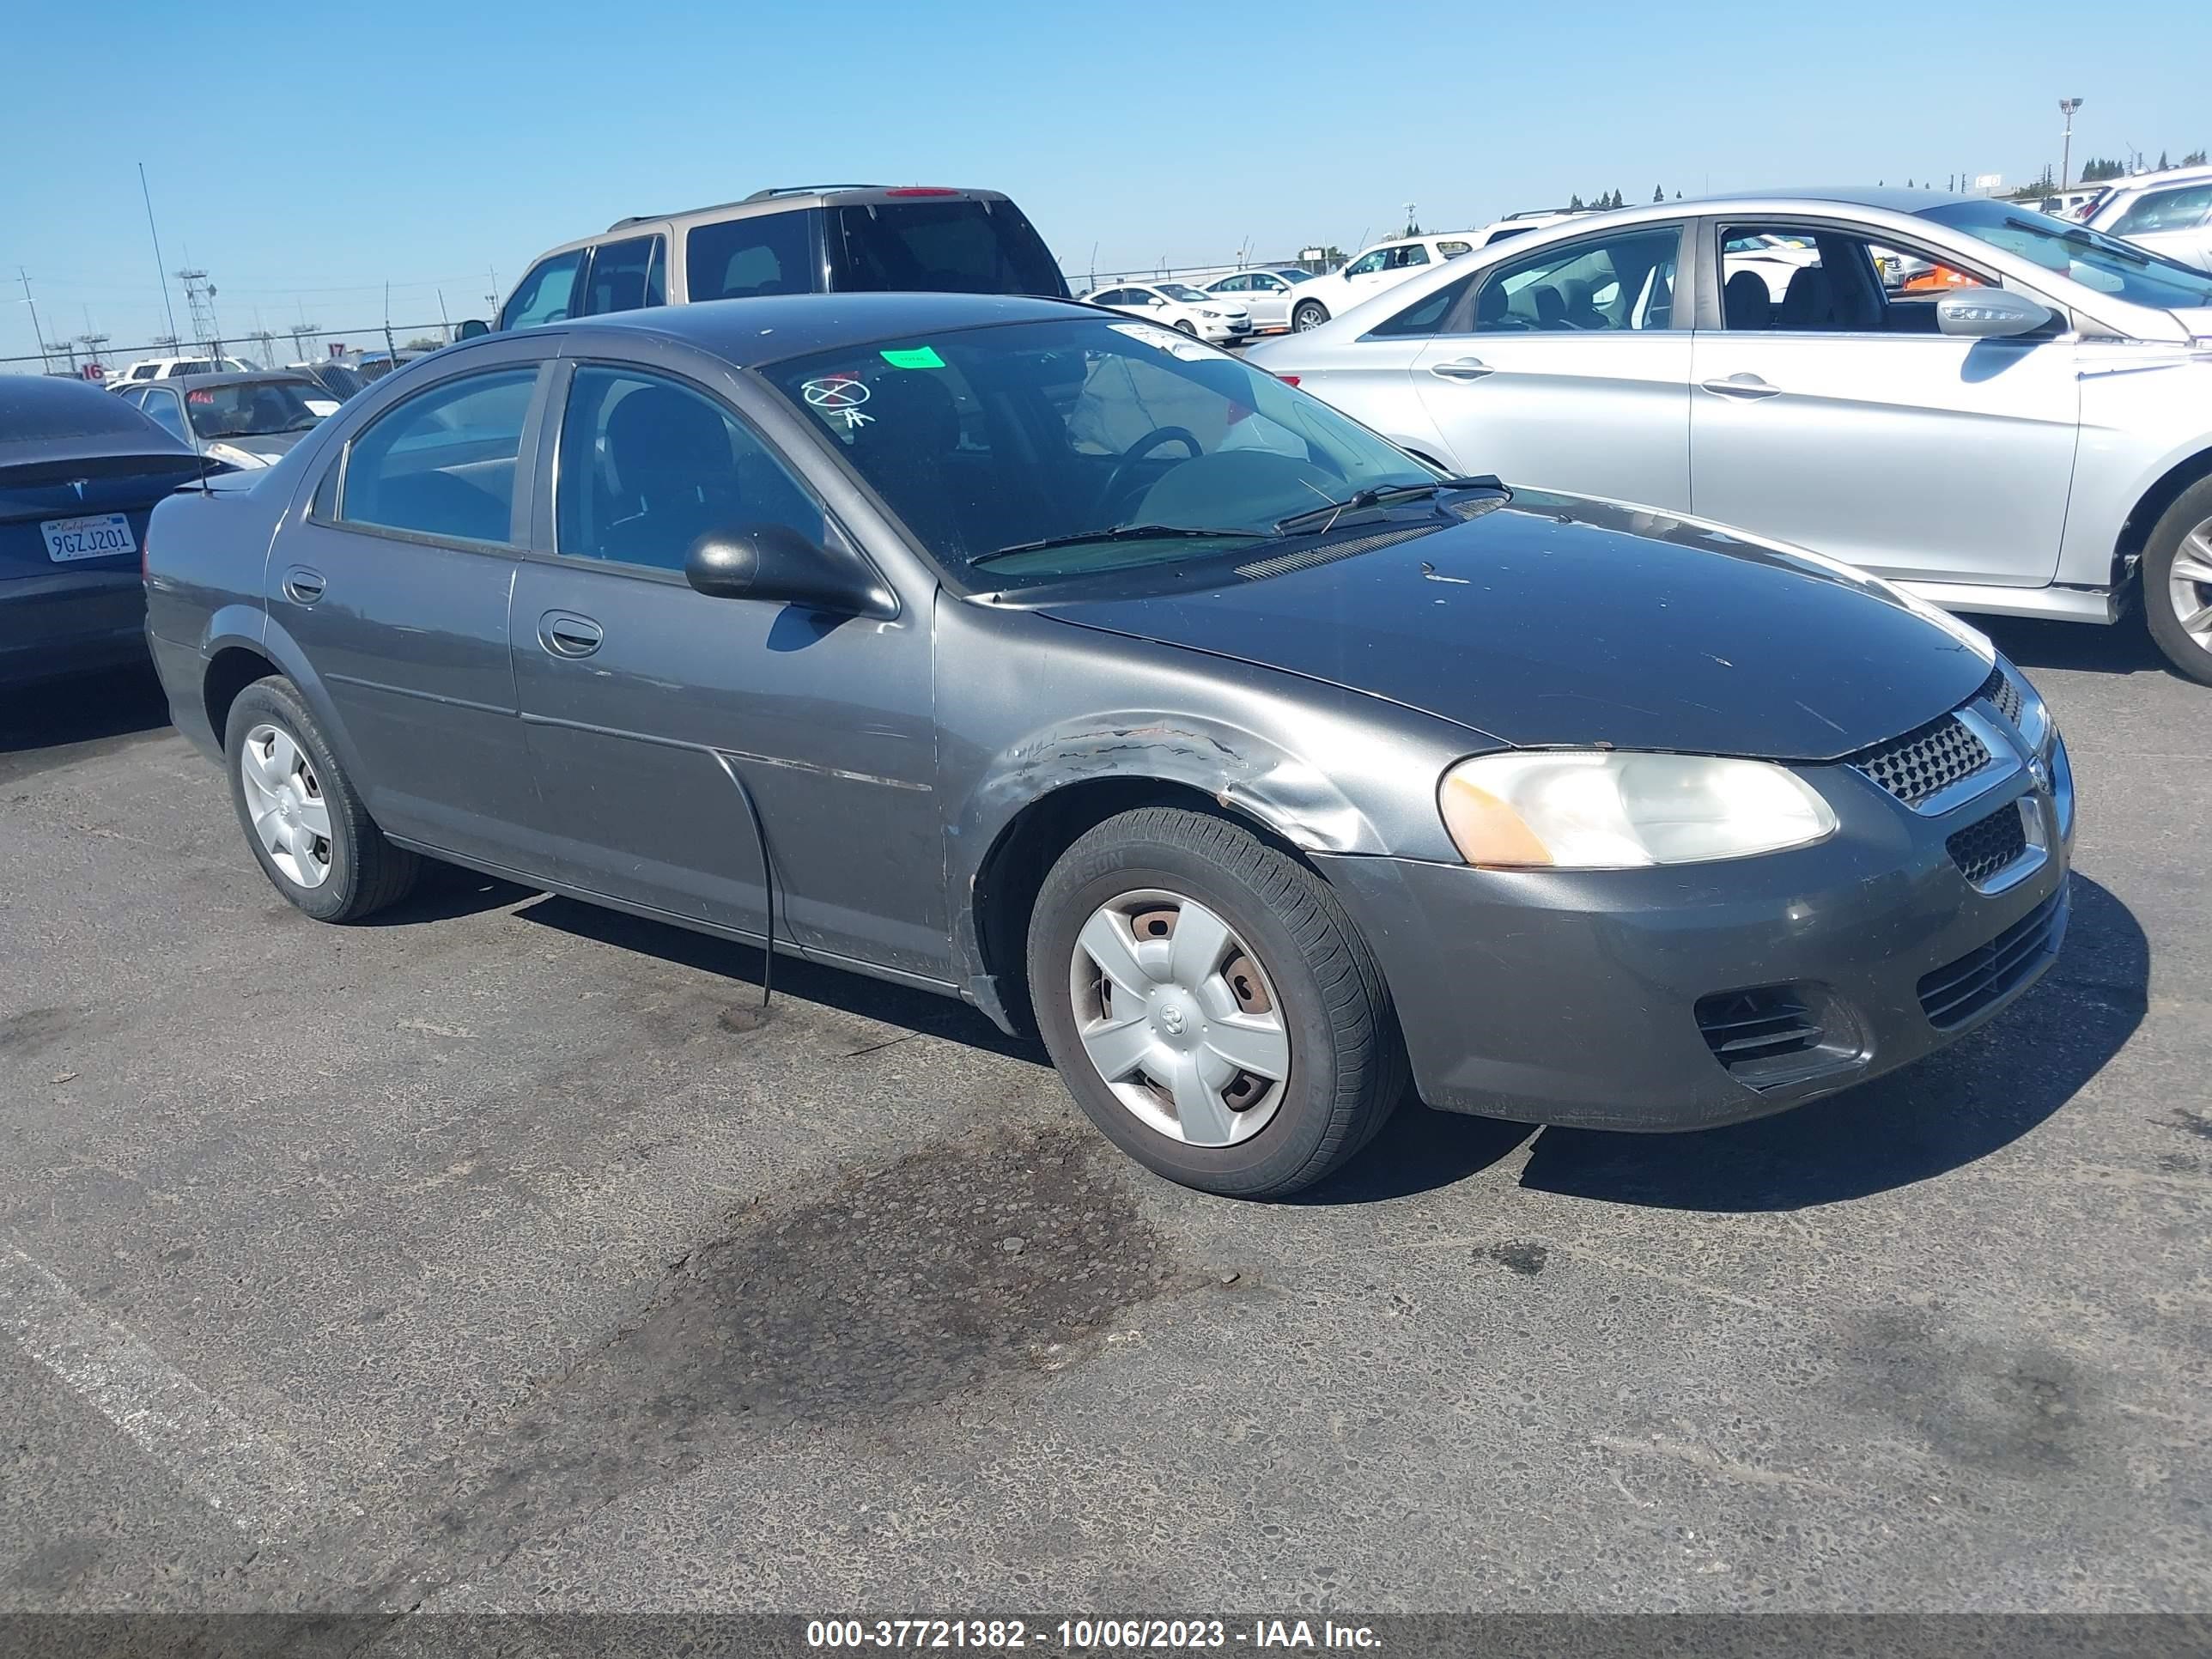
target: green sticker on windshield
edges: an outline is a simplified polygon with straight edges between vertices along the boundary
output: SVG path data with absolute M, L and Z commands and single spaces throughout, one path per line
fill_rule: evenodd
M 883 360 L 891 367 L 905 369 L 931 369 L 945 368 L 945 362 L 933 347 L 926 345 L 910 349 L 883 349 L 879 354 Z

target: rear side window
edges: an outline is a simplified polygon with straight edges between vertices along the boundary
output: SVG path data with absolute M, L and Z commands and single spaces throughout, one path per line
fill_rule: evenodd
M 836 289 L 866 291 L 965 292 L 1066 297 L 1068 291 L 1058 265 L 1027 219 L 1008 201 L 941 199 L 842 207 L 829 210 L 827 224 Z
M 686 235 L 687 294 L 692 302 L 814 292 L 810 211 L 784 211 L 695 226 Z
M 1445 285 L 1369 331 L 1370 337 L 1428 337 L 1440 332 L 1480 274 L 1473 272 Z
M 153 389 L 143 394 L 142 406 L 145 413 L 170 434 L 189 444 L 194 441 L 185 430 L 181 411 L 176 395 L 172 390 Z
M 538 373 L 534 367 L 472 375 L 439 385 L 386 411 L 351 441 L 345 468 L 339 516 L 344 522 L 448 539 L 501 544 L 510 543 L 516 463 Z
M 500 327 L 503 330 L 526 327 L 568 318 L 576 275 L 584 256 L 582 249 L 550 257 L 528 272 L 508 299 L 501 313 Z
M 645 236 L 599 245 L 593 252 L 586 283 L 583 314 L 595 315 L 665 304 L 665 258 L 662 237 Z

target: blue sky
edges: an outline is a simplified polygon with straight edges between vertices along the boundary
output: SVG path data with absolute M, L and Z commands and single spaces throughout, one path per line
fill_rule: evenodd
M 104 329 L 119 343 L 167 331 L 136 167 L 145 161 L 169 269 L 190 260 L 213 273 L 226 335 L 309 318 L 351 330 L 382 317 L 386 280 L 401 324 L 481 313 L 495 269 L 503 292 L 539 250 L 625 216 L 729 199 L 764 184 L 848 179 L 987 185 L 1012 192 L 1071 270 L 1196 262 L 1385 234 L 1412 200 L 1433 229 L 1619 187 L 1630 198 L 1803 181 L 1923 180 L 1962 171 L 2025 180 L 2059 160 L 2058 96 L 2081 95 L 2073 156 L 2212 146 L 2203 74 L 2212 30 L 2201 7 L 2155 0 L 2108 29 L 2093 11 L 2035 0 L 1869 9 L 1765 3 L 1382 4 L 1256 0 L 1115 8 L 1066 3 L 887 3 L 597 7 L 556 0 L 500 9 L 397 2 L 320 20 L 310 7 L 233 4 L 215 26 L 191 9 L 131 0 L 82 7 L 31 0 L 7 27 L 9 149 L 0 187 L 0 357 L 36 349 L 15 273 L 26 269 L 49 338 Z

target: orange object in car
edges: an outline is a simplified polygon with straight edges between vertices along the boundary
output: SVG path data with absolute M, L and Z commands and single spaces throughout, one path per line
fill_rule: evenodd
M 1927 272 L 1905 283 L 1901 292 L 1924 292 L 1952 288 L 1983 285 L 1979 280 L 1963 272 L 1938 264 Z

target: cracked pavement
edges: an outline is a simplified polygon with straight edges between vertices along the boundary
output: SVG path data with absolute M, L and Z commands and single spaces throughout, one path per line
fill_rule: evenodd
M 2212 1601 L 2206 1219 L 2212 1193 L 2212 908 L 2202 872 L 2212 796 L 2211 693 L 2163 675 L 2135 632 L 1998 623 L 1993 631 L 2049 696 L 2070 738 L 2082 800 L 2073 935 L 2051 977 L 1997 1024 L 1918 1068 L 1771 1121 L 1673 1139 L 1532 1130 L 1409 1109 L 1352 1170 L 1302 1203 L 1240 1206 L 1159 1183 L 1099 1140 L 1033 1051 L 957 1004 L 786 961 L 763 1018 L 756 952 L 456 872 L 375 926 L 331 930 L 284 906 L 247 855 L 216 771 L 166 727 L 146 681 L 58 689 L 0 717 L 0 1610 L 739 1610 L 2205 1609 Z

